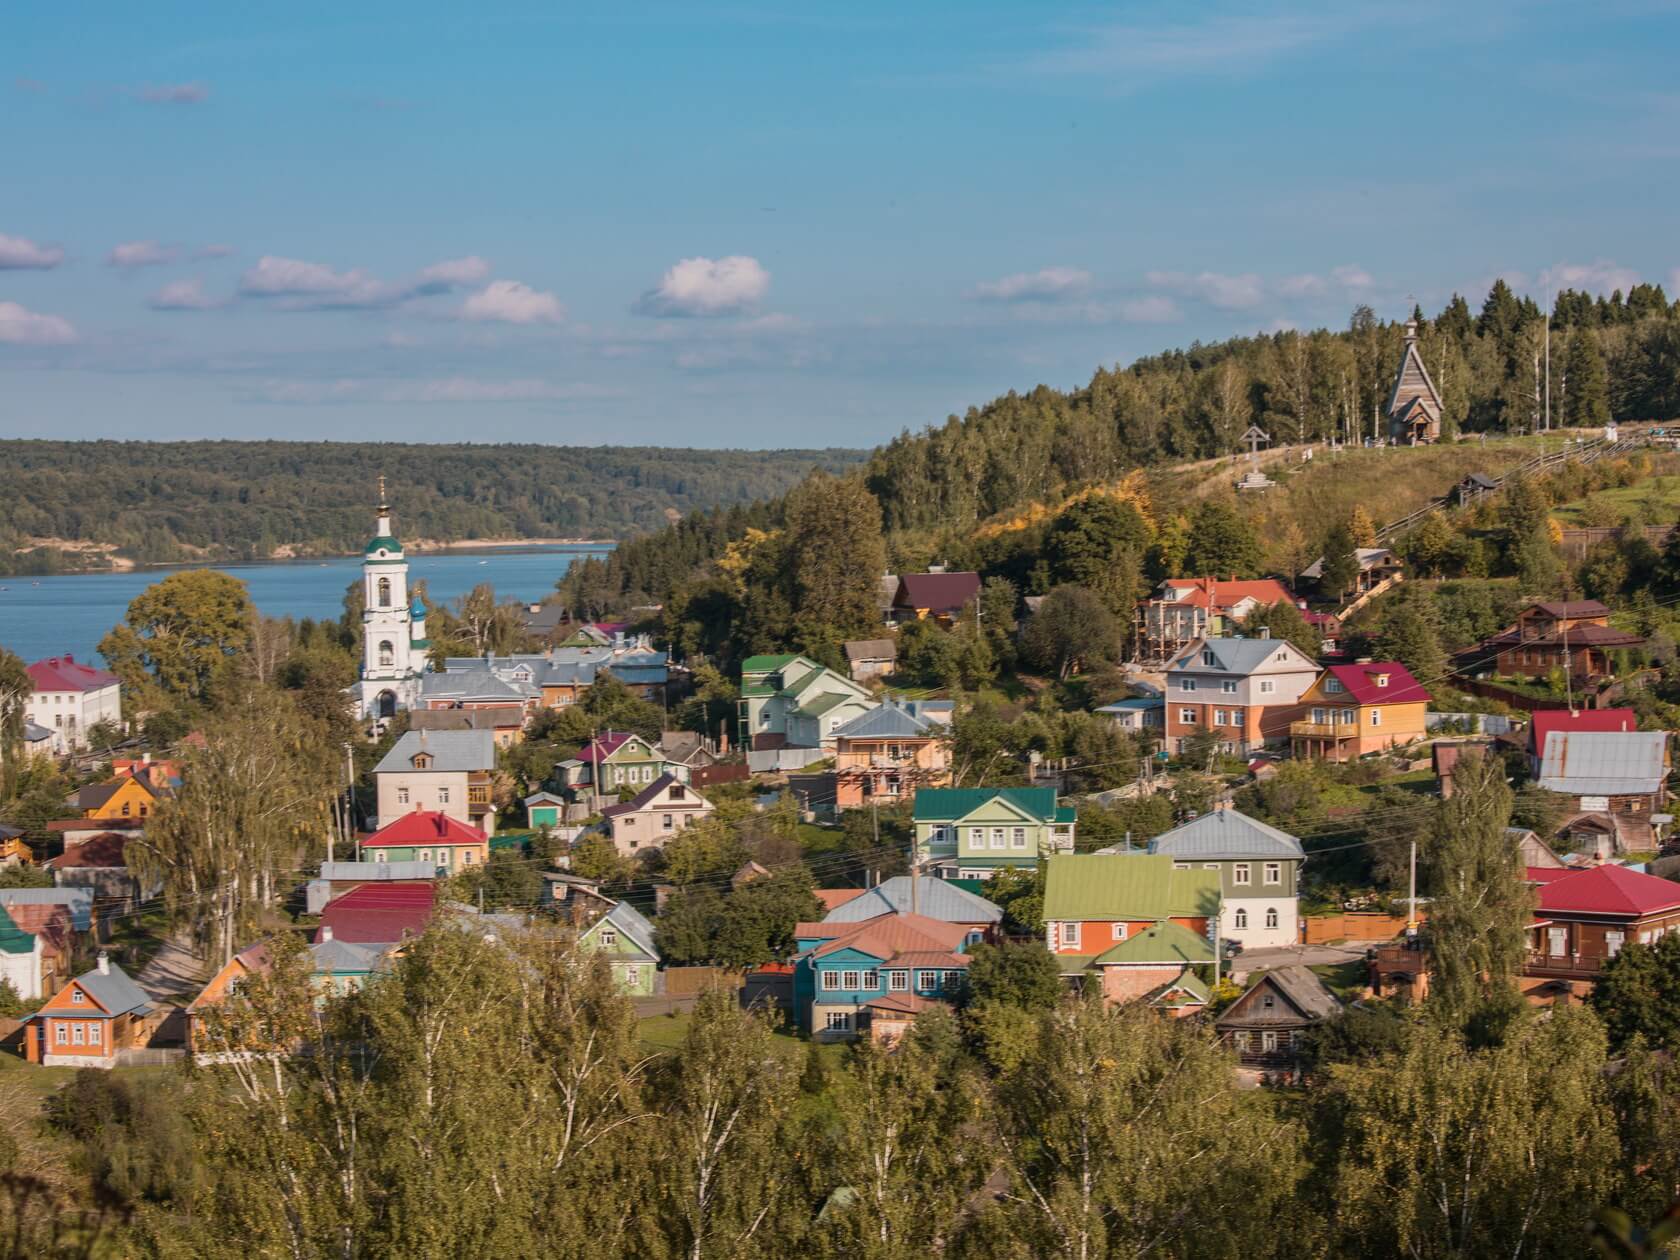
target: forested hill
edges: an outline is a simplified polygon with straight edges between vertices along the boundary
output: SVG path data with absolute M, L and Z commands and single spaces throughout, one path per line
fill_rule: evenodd
M 565 537 L 616 538 L 647 532 L 697 510 L 774 498 L 818 468 L 836 472 L 856 465 L 868 452 L 837 449 L 757 451 L 605 447 L 200 441 L 182 442 L 0 441 L 0 567 L 50 569 L 70 558 L 51 545 L 18 557 L 36 539 L 106 545 L 138 561 L 265 558 L 284 548 L 297 555 L 354 551 L 366 542 L 379 474 L 386 477 L 405 540 Z
M 1405 329 L 1359 307 L 1344 330 L 1286 331 L 1169 351 L 1122 367 L 1100 368 L 1083 388 L 1015 391 L 919 432 L 908 431 L 870 456 L 861 480 L 877 506 L 893 565 L 918 565 L 933 560 L 984 567 L 988 557 L 976 553 L 978 523 L 1053 504 L 1084 487 L 1113 482 L 1140 468 L 1155 474 L 1171 465 L 1232 454 L 1249 424 L 1260 424 L 1275 444 L 1370 437 L 1379 426 L 1401 355 Z M 1642 285 L 1607 299 L 1567 290 L 1558 295 L 1550 320 L 1550 405 L 1554 424 L 1591 428 L 1610 421 L 1680 417 L 1680 310 L 1657 285 Z M 1417 312 L 1422 357 L 1444 401 L 1443 436 L 1532 432 L 1545 404 L 1545 315 L 1499 280 L 1477 310 L 1457 295 L 1433 319 Z M 774 531 L 788 520 L 781 500 L 695 516 L 616 551 L 606 563 L 573 567 L 565 595 L 582 612 L 650 600 L 667 604 L 751 529 Z M 1418 500 L 1442 493 L 1436 468 Z M 1312 534 L 1323 526 L 1311 519 L 1293 523 Z

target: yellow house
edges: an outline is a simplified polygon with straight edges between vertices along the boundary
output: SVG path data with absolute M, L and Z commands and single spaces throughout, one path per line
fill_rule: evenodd
M 1289 727 L 1294 755 L 1342 762 L 1421 740 L 1426 734 L 1426 714 L 1430 695 L 1402 663 L 1389 661 L 1329 666 L 1300 697 L 1301 717 Z
M 151 788 L 139 778 L 124 776 L 107 782 L 83 787 L 77 794 L 76 803 L 85 819 L 142 819 L 150 816 L 157 807 L 158 799 Z

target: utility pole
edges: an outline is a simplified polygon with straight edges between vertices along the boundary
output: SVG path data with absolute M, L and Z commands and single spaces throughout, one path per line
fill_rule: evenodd
M 1215 905 L 1213 917 L 1213 988 L 1217 989 L 1220 983 L 1222 954 L 1220 924 L 1220 916 L 1222 909 L 1222 897 Z
M 1549 364 L 1549 326 L 1552 298 L 1548 290 L 1547 299 L 1547 306 L 1544 314 L 1545 318 L 1544 346 L 1545 374 L 1544 422 L 1546 431 L 1550 432 L 1550 387 Z
M 1408 939 L 1415 937 L 1417 929 L 1416 910 L 1416 875 L 1417 847 L 1415 839 L 1410 842 L 1408 913 L 1407 933 Z

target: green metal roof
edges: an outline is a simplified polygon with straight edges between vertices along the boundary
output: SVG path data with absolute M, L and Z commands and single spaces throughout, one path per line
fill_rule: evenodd
M 1197 1002 L 1206 1005 L 1211 1001 L 1211 995 L 1207 985 L 1193 972 L 1186 969 L 1174 980 L 1160 987 L 1158 1001 L 1165 997 L 1166 993 L 1176 988 L 1184 990 Z
M 1096 959 L 1097 966 L 1132 964 L 1211 964 L 1214 960 L 1214 952 L 1210 940 L 1168 920 L 1159 923 L 1116 944 Z
M 1043 917 L 1058 921 L 1110 920 L 1159 920 L 1175 916 L 1206 916 L 1215 912 L 1220 899 L 1220 873 L 1216 870 L 1173 870 L 1173 859 L 1165 855 L 1119 854 L 1054 855 L 1047 860 Z
M 1053 821 L 1059 824 L 1071 824 L 1076 822 L 1077 816 L 1075 806 L 1063 804 L 1057 807 Z
M 798 658 L 797 654 L 788 654 L 784 655 L 756 655 L 745 659 L 741 665 L 742 674 L 757 673 L 769 673 L 780 669 Z
M 380 535 L 371 540 L 364 549 L 364 555 L 371 555 L 383 548 L 394 553 L 401 554 L 401 545 L 399 541 L 390 535 Z
M 0 953 L 19 955 L 33 953 L 35 946 L 35 936 L 19 928 L 4 907 L 0 905 Z
M 913 815 L 915 821 L 948 822 L 960 820 L 995 798 L 1002 797 L 1042 821 L 1072 821 L 1072 808 L 1067 819 L 1060 818 L 1053 788 L 921 788 L 916 792 Z
M 1098 956 L 1092 955 L 1054 954 L 1060 973 L 1065 976 L 1085 974 Z
M 848 694 L 830 693 L 818 697 L 807 704 L 800 706 L 798 712 L 811 717 L 819 717 L 846 703 L 856 702 L 858 698 Z
M 776 689 L 766 684 L 758 683 L 749 683 L 742 686 L 740 692 L 742 698 L 764 698 L 771 697 L 777 694 Z

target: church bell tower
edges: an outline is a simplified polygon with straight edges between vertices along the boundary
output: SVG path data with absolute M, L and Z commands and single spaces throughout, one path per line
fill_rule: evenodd
M 425 636 L 425 608 L 418 599 L 410 600 L 407 561 L 393 530 L 384 477 L 380 475 L 376 534 L 364 549 L 362 572 L 364 605 L 363 618 L 363 659 L 357 688 L 360 715 L 365 718 L 392 717 L 397 711 L 414 707 L 418 700 L 428 645 Z

